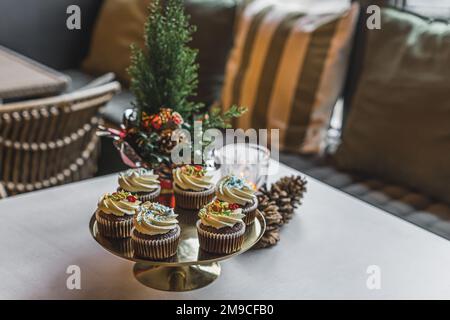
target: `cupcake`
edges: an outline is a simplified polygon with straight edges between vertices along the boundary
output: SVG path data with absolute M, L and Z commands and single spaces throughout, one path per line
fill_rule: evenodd
M 149 201 L 155 201 L 160 194 L 161 190 L 160 183 L 158 179 L 158 175 L 154 174 L 152 170 L 148 170 L 143 168 L 136 169 L 130 169 L 126 171 L 119 174 L 118 182 L 119 186 L 118 191 L 124 191 L 132 193 L 135 196 L 142 202 Z
M 174 183 L 173 186 L 175 197 L 176 206 L 183 209 L 194 210 L 198 210 L 214 198 L 214 185 L 212 182 L 212 176 L 207 174 L 207 172 L 205 168 L 199 165 L 184 165 L 173 170 L 173 179 Z
M 158 203 L 146 202 L 141 207 L 133 219 L 133 228 L 131 237 L 135 255 L 141 257 L 156 260 L 161 260 L 166 259 L 176 254 L 181 231 L 173 209 Z
M 241 208 L 236 205 L 216 200 L 203 207 L 199 212 L 199 219 L 196 225 L 198 234 L 200 249 L 213 254 L 230 254 L 240 250 L 243 243 L 246 226 L 242 219 L 243 219 L 244 215 Z
M 233 176 L 226 176 L 221 178 L 217 184 L 216 191 L 216 195 L 219 200 L 230 203 L 235 204 L 242 208 L 242 212 L 245 216 L 243 220 L 248 225 L 252 224 L 255 220 L 258 203 L 257 199 L 255 195 L 255 191 L 244 179 Z
M 133 224 L 133 216 L 138 209 L 141 203 L 135 196 L 128 192 L 115 192 L 111 194 L 108 193 L 102 196 L 98 203 L 98 208 L 95 214 L 96 214 L 97 227 L 100 235 L 110 238 L 125 238 L 130 237 Z

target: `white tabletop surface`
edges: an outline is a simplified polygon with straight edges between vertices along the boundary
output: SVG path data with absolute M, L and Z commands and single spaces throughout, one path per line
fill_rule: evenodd
M 88 223 L 101 193 L 115 190 L 116 176 L 112 175 L 38 192 L 0 200 L 0 298 L 5 299 L 103 299 L 107 298 L 124 299 L 282 299 L 351 298 L 355 299 L 406 298 L 450 298 L 450 242 L 418 227 L 330 187 L 312 178 L 308 178 L 308 189 L 303 205 L 291 222 L 282 229 L 281 240 L 278 245 L 270 249 L 251 251 L 221 263 L 222 273 L 218 280 L 205 288 L 183 293 L 162 292 L 145 287 L 135 280 L 132 271 L 133 263 L 119 258 L 107 252 L 92 239 L 88 227 Z M 69 290 L 66 286 L 67 277 L 66 270 L 69 265 L 78 265 L 81 270 L 81 290 Z M 368 267 L 374 265 L 380 270 L 380 289 L 369 289 L 366 283 L 370 276 L 367 272 Z M 282 166 L 278 176 L 297 174 L 295 170 Z

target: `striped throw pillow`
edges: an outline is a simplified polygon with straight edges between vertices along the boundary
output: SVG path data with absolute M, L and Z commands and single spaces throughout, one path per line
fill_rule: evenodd
M 333 108 L 341 92 L 346 72 L 351 42 L 359 10 L 357 3 L 334 13 L 315 14 L 298 6 L 286 5 L 276 0 L 255 0 L 245 7 L 240 15 L 233 47 L 227 64 L 225 80 L 222 92 L 221 104 L 225 111 L 234 104 L 247 107 L 250 111 L 235 122 L 235 126 L 244 129 L 279 129 L 280 145 L 281 150 L 309 153 L 320 152 Z

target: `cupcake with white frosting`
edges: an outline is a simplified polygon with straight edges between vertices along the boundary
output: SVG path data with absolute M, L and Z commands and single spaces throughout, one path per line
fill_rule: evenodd
M 177 216 L 172 209 L 161 204 L 152 202 L 144 202 L 132 221 L 134 226 L 131 237 L 135 256 L 156 260 L 166 259 L 175 255 L 177 251 L 181 230 L 178 224 Z
M 127 192 L 115 192 L 113 193 L 108 193 L 102 196 L 98 203 L 98 207 L 96 211 L 96 218 L 98 231 L 102 236 L 112 238 L 125 238 L 130 237 L 133 224 L 133 217 L 137 210 L 138 210 L 141 203 L 135 196 Z
M 173 170 L 173 186 L 175 197 L 176 206 L 183 209 L 192 210 L 197 210 L 209 202 L 214 198 L 214 184 L 212 181 L 212 176 L 208 174 L 205 168 L 199 165 L 184 165 Z
M 119 186 L 118 191 L 124 191 L 132 193 L 135 196 L 142 202 L 149 201 L 154 201 L 159 197 L 161 190 L 160 183 L 158 179 L 158 175 L 154 174 L 152 170 L 148 170 L 144 168 L 139 168 L 135 169 L 130 169 L 126 171 L 119 174 L 118 181 Z
M 246 226 L 243 221 L 244 215 L 242 209 L 233 204 L 217 200 L 212 201 L 214 202 L 209 203 L 198 212 L 199 219 L 196 223 L 200 247 L 203 250 L 210 253 L 219 254 L 230 254 L 240 250 L 243 243 Z
M 242 212 L 245 216 L 243 220 L 248 226 L 254 222 L 256 215 L 256 210 L 258 205 L 258 201 L 255 193 L 256 191 L 252 188 L 250 184 L 245 181 L 245 179 L 241 178 L 231 175 L 225 176 L 218 181 L 216 188 L 216 197 L 221 201 L 227 202 L 236 205 L 240 208 L 242 208 Z

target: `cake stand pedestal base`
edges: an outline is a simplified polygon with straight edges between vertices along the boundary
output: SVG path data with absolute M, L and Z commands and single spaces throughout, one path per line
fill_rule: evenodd
M 221 268 L 219 264 L 215 262 L 209 264 L 178 266 L 156 266 L 139 262 L 134 265 L 133 271 L 137 280 L 144 285 L 155 289 L 167 291 L 187 291 L 205 287 L 219 277 Z
M 183 222 L 183 218 L 178 220 L 181 228 L 181 233 L 176 255 L 171 258 L 164 261 L 158 261 L 136 257 L 133 248 L 130 238 L 126 239 L 116 239 L 104 237 L 99 233 L 95 214 L 92 215 L 89 224 L 90 231 L 93 237 L 100 245 L 111 253 L 124 259 L 135 262 L 134 269 L 134 275 L 139 282 L 148 287 L 160 290 L 177 292 L 193 290 L 204 287 L 211 283 L 219 277 L 221 269 L 218 262 L 229 259 L 242 253 L 248 250 L 257 243 L 264 233 L 266 227 L 265 220 L 261 212 L 257 209 L 257 219 L 246 231 L 241 249 L 239 251 L 226 255 L 211 254 L 203 251 L 199 246 L 197 230 L 194 222 Z

